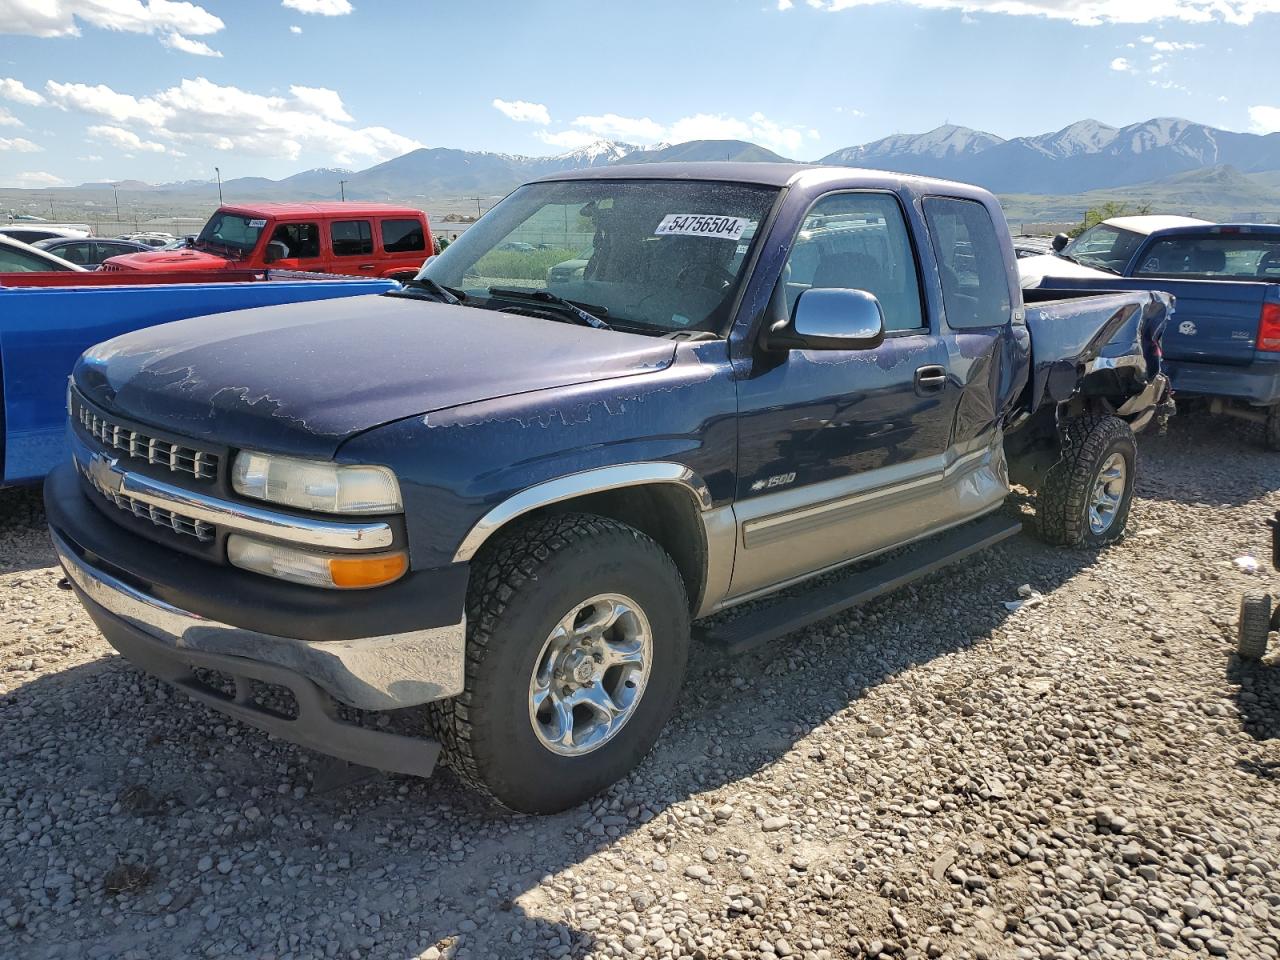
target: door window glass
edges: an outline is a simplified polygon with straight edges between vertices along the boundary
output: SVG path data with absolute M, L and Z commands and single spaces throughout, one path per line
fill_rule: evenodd
M 332 233 L 333 251 L 336 256 L 365 256 L 373 254 L 373 246 L 371 224 L 366 220 L 358 221 L 339 221 L 332 224 Z
M 290 223 L 278 225 L 273 232 L 269 244 L 283 244 L 284 250 L 278 249 L 278 259 L 301 259 L 318 257 L 320 254 L 318 225 L 314 223 Z
M 94 263 L 92 255 L 92 242 L 78 242 L 71 244 L 66 244 L 51 252 L 57 256 L 72 263 L 82 266 L 86 266 Z
M 867 291 L 879 299 L 887 331 L 916 330 L 924 326 L 916 262 L 905 222 L 896 198 L 884 193 L 844 193 L 823 197 L 808 211 L 784 271 L 788 309 L 792 310 L 801 293 L 813 288 L 846 288 Z
M 985 206 L 974 201 L 935 197 L 924 200 L 924 208 L 941 276 L 944 304 L 948 325 L 954 329 L 998 326 L 1010 322 L 1012 306 L 1005 257 L 993 223 Z
M 71 268 L 58 265 L 35 254 L 19 249 L 0 244 L 0 273 L 9 272 L 37 272 L 66 270 Z
M 386 253 L 400 253 L 425 251 L 426 247 L 424 229 L 421 221 L 410 219 L 397 219 L 395 220 L 382 220 L 381 225 L 383 248 Z

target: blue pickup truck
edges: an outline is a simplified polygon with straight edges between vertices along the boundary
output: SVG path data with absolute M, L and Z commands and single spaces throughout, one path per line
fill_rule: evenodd
M 38 481 L 67 456 L 65 437 L 67 379 L 80 353 L 97 342 L 144 327 L 192 317 L 264 306 L 382 293 L 396 286 L 394 281 L 371 279 L 317 279 L 298 274 L 245 273 L 233 282 L 209 283 L 207 275 L 170 275 L 139 283 L 139 279 L 118 273 L 0 273 L 0 487 Z
M 1183 217 L 1120 217 L 1095 226 L 1070 243 L 1056 240 L 1057 254 L 1018 261 L 1024 285 L 1086 290 L 1157 289 L 1176 296 L 1176 319 L 1164 336 L 1163 348 L 1172 384 L 1180 400 L 1203 399 L 1213 411 L 1262 424 L 1269 449 L 1280 450 L 1280 225 L 1214 224 Z
M 186 321 L 119 337 L 88 351 L 76 366 L 70 398 L 71 458 L 47 478 L 44 495 L 54 544 L 71 584 L 110 642 L 134 662 L 226 714 L 347 762 L 426 777 L 442 755 L 463 779 L 512 809 L 541 813 L 573 806 L 626 774 L 649 751 L 676 702 L 691 639 L 739 651 L 857 604 L 1017 533 L 1020 513 L 1001 510 L 1013 480 L 1039 490 L 1038 532 L 1052 544 L 1101 546 L 1123 535 L 1135 477 L 1135 432 L 1167 412 L 1158 343 L 1172 304 L 1162 293 L 1020 293 L 1011 240 L 997 200 L 979 188 L 883 173 L 802 165 L 712 163 L 599 168 L 536 181 L 512 193 L 398 291 L 358 301 L 300 304 Z M 369 713 L 425 706 L 393 726 L 361 722 Z M 152 441 L 181 451 L 179 471 L 149 456 Z M 770 596 L 748 616 L 713 615 Z M 816 578 L 856 561 L 872 562 L 843 576 Z

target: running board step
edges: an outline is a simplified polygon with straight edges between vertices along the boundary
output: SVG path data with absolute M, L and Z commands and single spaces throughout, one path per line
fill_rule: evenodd
M 961 527 L 924 542 L 908 552 L 863 571 L 784 599 L 723 624 L 705 628 L 695 626 L 695 638 L 731 655 L 743 653 L 790 633 L 895 590 L 1019 533 L 1022 527 L 1020 521 L 997 515 Z

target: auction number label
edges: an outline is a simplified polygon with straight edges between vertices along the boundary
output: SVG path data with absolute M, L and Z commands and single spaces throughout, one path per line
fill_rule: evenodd
M 671 236 L 675 235 L 717 238 L 738 241 L 751 222 L 748 218 L 713 215 L 687 214 L 670 214 L 663 219 L 654 232 L 655 236 Z

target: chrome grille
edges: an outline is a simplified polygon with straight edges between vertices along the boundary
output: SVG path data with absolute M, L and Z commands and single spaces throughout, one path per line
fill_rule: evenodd
M 203 543 L 213 542 L 216 535 L 216 527 L 210 523 L 178 514 L 170 510 L 150 505 L 129 496 L 105 490 L 87 469 L 76 461 L 81 474 L 100 495 L 120 509 L 129 512 L 134 516 L 148 520 L 160 527 L 169 529 L 180 535 L 193 537 Z
M 199 480 L 212 480 L 217 477 L 219 462 L 218 455 L 153 437 L 113 422 L 98 413 L 76 398 L 74 416 L 87 432 L 109 449 L 122 452 L 129 457 L 177 473 L 185 473 Z

